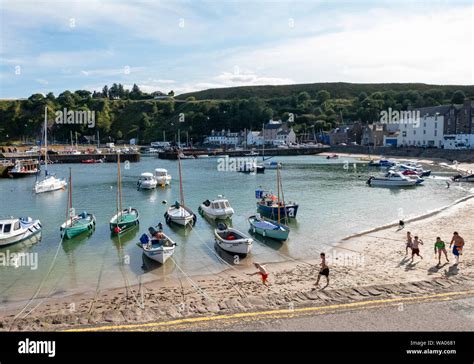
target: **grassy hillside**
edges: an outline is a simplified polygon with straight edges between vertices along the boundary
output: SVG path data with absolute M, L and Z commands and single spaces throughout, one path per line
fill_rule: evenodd
M 410 90 L 417 91 L 421 93 L 433 89 L 441 90 L 448 95 L 452 94 L 457 90 L 463 91 L 467 97 L 474 98 L 474 86 L 440 85 L 433 85 L 418 83 L 369 83 L 365 84 L 359 83 L 348 83 L 339 82 L 335 83 L 319 83 L 305 84 L 283 85 L 273 86 L 269 85 L 263 86 L 249 86 L 222 88 L 212 89 L 182 94 L 177 97 L 181 99 L 185 99 L 192 96 L 198 100 L 210 99 L 225 100 L 257 97 L 265 99 L 291 96 L 299 94 L 301 92 L 308 92 L 313 98 L 320 90 L 326 90 L 335 98 L 348 98 L 357 97 L 361 93 L 371 94 L 377 92 L 381 92 L 392 91 L 397 92 Z

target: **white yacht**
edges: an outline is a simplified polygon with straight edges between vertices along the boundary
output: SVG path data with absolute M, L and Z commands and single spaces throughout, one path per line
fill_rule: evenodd
M 0 218 L 0 246 L 4 246 L 9 245 L 23 241 L 41 232 L 42 227 L 39 220 L 34 220 L 30 217 L 22 218 L 7 217 L 9 218 Z
M 219 195 L 218 198 L 211 201 L 207 200 L 202 203 L 199 208 L 199 212 L 204 215 L 211 219 L 224 219 L 232 217 L 234 213 L 234 209 L 230 205 L 228 199 L 221 195 Z
M 171 175 L 169 175 L 167 170 L 163 168 L 156 168 L 154 172 L 154 177 L 158 185 L 162 186 L 166 186 L 170 184 L 172 178 Z
M 377 177 L 371 176 L 367 182 L 368 185 L 372 187 L 408 187 L 418 185 L 417 180 L 405 176 L 400 172 L 389 171 L 386 176 L 382 177 Z
M 140 189 L 153 189 L 157 187 L 157 182 L 152 173 L 146 172 L 141 174 L 137 183 L 137 188 Z

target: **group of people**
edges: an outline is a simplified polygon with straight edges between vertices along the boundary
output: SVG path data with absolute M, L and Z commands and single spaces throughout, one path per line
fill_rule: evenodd
M 406 243 L 406 257 L 409 253 L 409 249 L 411 249 L 411 262 L 414 262 L 415 255 L 423 259 L 423 257 L 420 253 L 420 245 L 424 245 L 423 241 L 417 236 L 412 237 L 411 232 L 407 232 Z M 454 232 L 451 241 L 449 245 L 450 250 L 452 247 L 452 252 L 455 258 L 455 264 L 459 264 L 459 258 L 462 253 L 463 247 L 465 243 L 464 239 L 457 233 L 459 232 Z M 438 257 L 438 266 L 441 265 L 441 258 L 444 253 L 446 261 L 449 262 L 446 246 L 446 243 L 438 236 L 434 244 L 434 252 Z

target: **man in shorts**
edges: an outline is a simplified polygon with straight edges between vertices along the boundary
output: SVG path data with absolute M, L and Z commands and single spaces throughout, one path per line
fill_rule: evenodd
M 329 284 L 329 268 L 326 263 L 325 253 L 321 253 L 320 256 L 321 260 L 320 267 L 317 280 L 315 284 L 317 286 L 319 286 L 319 283 L 321 276 L 325 276 L 326 278 L 326 288 Z
M 455 257 L 456 263 L 454 264 L 459 264 L 459 257 L 462 253 L 462 250 L 465 243 L 464 239 L 457 233 L 459 232 L 454 232 L 453 235 L 449 248 L 451 248 L 452 245 L 453 247 L 453 251 L 452 249 L 453 254 Z

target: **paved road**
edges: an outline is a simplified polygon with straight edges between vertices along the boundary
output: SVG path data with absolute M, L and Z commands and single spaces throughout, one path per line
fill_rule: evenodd
M 251 331 L 279 330 L 288 331 L 354 331 L 393 331 L 416 331 L 420 330 L 433 331 L 474 331 L 474 290 L 443 293 L 414 297 L 402 297 L 323 306 L 255 312 L 246 312 L 234 314 L 180 319 L 171 321 L 142 324 L 110 325 L 71 330 L 76 331 L 131 330 L 144 331 L 195 331 L 206 330 Z

